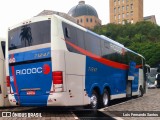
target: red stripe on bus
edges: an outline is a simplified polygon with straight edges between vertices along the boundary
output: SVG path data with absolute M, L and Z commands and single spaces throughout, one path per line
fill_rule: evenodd
M 125 70 L 129 69 L 129 66 L 128 65 L 116 62 L 106 59 L 92 53 L 85 50 L 81 48 L 66 40 L 65 40 L 67 44 L 68 44 L 78 51 L 85 55 L 90 57 L 95 60 L 101 63 L 111 67 L 120 69 Z
M 11 54 L 11 59 L 15 58 L 14 57 L 14 54 Z
M 143 66 L 141 65 L 136 65 L 136 68 L 141 68 Z
M 12 71 L 12 75 L 14 80 L 14 84 L 16 91 L 18 99 L 19 104 L 20 102 L 20 101 L 18 89 L 17 83 L 16 79 L 14 66 L 11 67 Z

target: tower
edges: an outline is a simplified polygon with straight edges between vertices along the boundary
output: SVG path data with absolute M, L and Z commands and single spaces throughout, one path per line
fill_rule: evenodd
M 110 0 L 110 23 L 120 24 L 124 24 L 126 20 L 129 24 L 129 22 L 131 23 L 135 23 L 139 21 L 142 21 L 143 19 L 143 0 Z
M 79 4 L 73 7 L 69 10 L 68 14 L 73 17 L 77 20 L 77 23 L 86 28 L 93 29 L 95 26 L 100 25 L 101 25 L 101 21 L 98 16 L 97 12 L 91 5 L 85 4 L 85 1 L 81 1 L 78 3 Z

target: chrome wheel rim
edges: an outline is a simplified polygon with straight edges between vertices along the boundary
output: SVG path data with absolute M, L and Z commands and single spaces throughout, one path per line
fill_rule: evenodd
M 91 99 L 91 104 L 94 109 L 97 105 L 97 99 L 96 95 L 92 94 Z
M 108 96 L 105 92 L 103 95 L 103 103 L 105 107 L 108 103 Z

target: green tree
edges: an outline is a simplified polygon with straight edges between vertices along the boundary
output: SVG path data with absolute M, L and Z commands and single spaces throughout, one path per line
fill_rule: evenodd
M 30 46 L 32 42 L 32 36 L 31 29 L 28 25 L 24 25 L 23 27 L 22 25 L 20 36 L 22 43 L 24 40 L 25 46 L 26 48 L 28 42 L 28 46 Z

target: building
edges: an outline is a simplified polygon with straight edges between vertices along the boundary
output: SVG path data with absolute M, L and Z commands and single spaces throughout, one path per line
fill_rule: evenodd
M 150 15 L 152 16 L 148 16 L 144 17 L 144 21 L 149 21 L 155 24 L 157 24 L 156 21 L 155 15 Z
M 68 14 L 73 17 L 77 20 L 77 23 L 86 28 L 91 29 L 92 29 L 96 26 L 97 26 L 101 25 L 101 21 L 98 16 L 97 11 L 91 6 L 87 4 L 85 4 L 85 1 L 81 1 L 78 3 L 79 4 L 73 7 L 69 10 Z
M 110 0 L 110 23 L 123 24 L 124 24 L 126 20 L 126 22 L 135 23 L 139 21 L 142 21 L 143 19 L 143 0 Z

